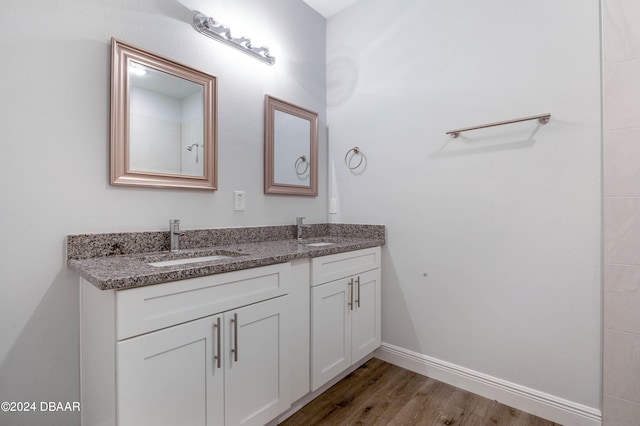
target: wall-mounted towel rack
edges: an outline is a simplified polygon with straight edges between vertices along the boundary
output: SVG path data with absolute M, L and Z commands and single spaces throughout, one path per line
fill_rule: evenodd
M 537 120 L 542 124 L 547 124 L 552 114 L 548 114 L 543 114 L 532 116 L 497 122 L 481 125 L 464 128 L 453 130 L 445 132 L 455 138 L 457 138 L 461 132 L 503 125 L 520 122 L 524 121 Z

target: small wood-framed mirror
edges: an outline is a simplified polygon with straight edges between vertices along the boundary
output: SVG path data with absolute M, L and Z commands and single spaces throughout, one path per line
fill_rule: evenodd
M 266 95 L 265 100 L 265 186 L 264 193 L 269 194 L 280 194 L 314 196 L 318 196 L 318 114 L 314 112 L 279 99 Z
M 217 189 L 216 96 L 216 77 L 112 38 L 111 109 L 111 184 L 156 187 L 187 188 L 213 190 Z

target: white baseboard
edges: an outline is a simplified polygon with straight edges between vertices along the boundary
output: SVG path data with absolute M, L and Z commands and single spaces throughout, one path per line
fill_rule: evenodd
M 542 392 L 500 379 L 450 363 L 389 344 L 383 343 L 381 347 L 373 353 L 375 357 L 401 367 L 499 402 L 540 417 L 568 426 L 602 426 L 602 414 L 600 410 L 570 401 Z

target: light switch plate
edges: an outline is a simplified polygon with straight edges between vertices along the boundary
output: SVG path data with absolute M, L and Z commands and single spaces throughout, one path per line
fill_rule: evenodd
M 337 214 L 337 198 L 330 198 L 329 201 L 329 214 Z

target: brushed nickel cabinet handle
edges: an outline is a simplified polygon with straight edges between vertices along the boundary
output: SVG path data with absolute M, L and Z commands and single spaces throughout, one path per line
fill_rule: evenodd
M 216 330 L 216 355 L 213 357 L 216 361 L 216 365 L 214 365 L 214 368 L 221 368 L 221 321 L 220 317 L 218 317 L 215 324 L 214 323 L 214 327 Z
M 348 302 L 349 310 L 353 310 L 353 285 L 354 281 L 353 278 L 351 278 L 348 284 L 349 288 L 349 298 Z
M 231 318 L 231 323 L 233 323 L 234 329 L 234 346 L 231 350 L 231 351 L 234 355 L 234 361 L 238 363 L 238 317 L 237 313 L 234 313 L 234 315 L 232 319 Z
M 360 306 L 360 276 L 358 276 L 356 280 L 357 288 L 357 301 L 356 301 L 358 309 Z

